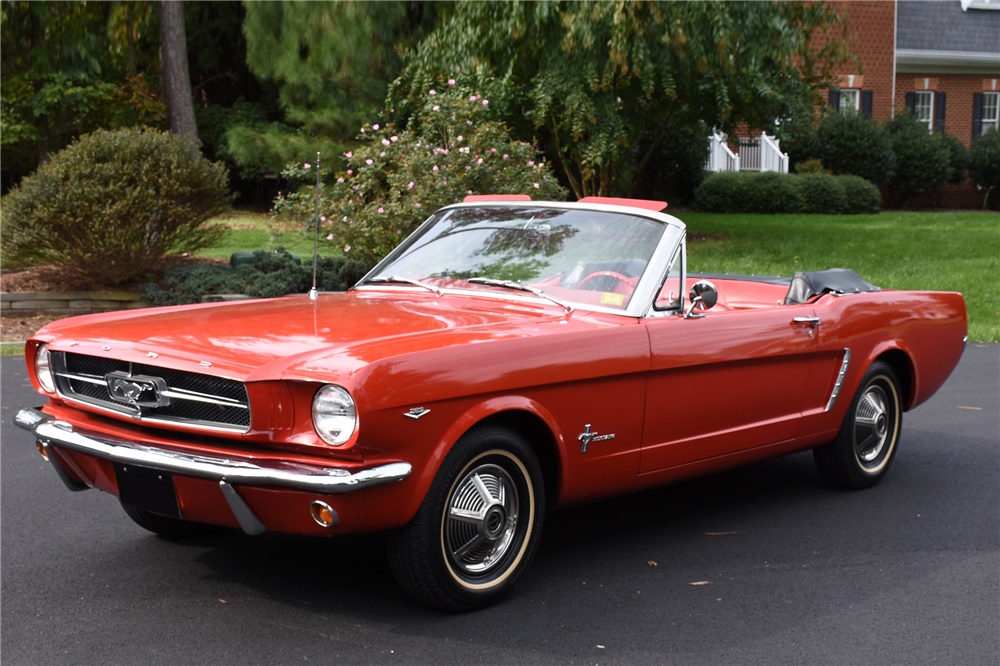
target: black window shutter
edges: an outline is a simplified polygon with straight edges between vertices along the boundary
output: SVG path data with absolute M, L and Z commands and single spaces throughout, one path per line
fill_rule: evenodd
M 916 92 L 906 92 L 905 95 L 905 105 L 909 112 L 911 116 L 916 116 L 916 109 L 915 111 L 916 104 Z
M 861 93 L 861 112 L 867 119 L 872 119 L 873 113 L 873 91 L 869 90 L 863 90 Z
M 942 92 L 934 94 L 935 103 L 934 124 L 934 132 L 945 133 L 946 101 L 946 93 Z
M 982 122 L 984 98 L 984 93 L 974 93 L 973 98 L 973 110 L 972 133 L 972 141 L 975 142 L 980 136 L 982 132 Z
M 839 112 L 840 93 L 839 89 L 831 89 L 829 92 L 829 104 L 833 110 Z

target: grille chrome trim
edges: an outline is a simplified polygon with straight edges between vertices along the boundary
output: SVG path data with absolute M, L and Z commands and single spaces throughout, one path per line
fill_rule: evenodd
M 199 430 L 219 432 L 244 433 L 251 429 L 251 410 L 245 385 L 238 381 L 192 372 L 146 365 L 70 352 L 52 352 L 57 394 L 65 400 L 115 415 L 123 416 L 152 425 L 157 424 L 183 425 Z M 138 406 L 115 399 L 108 389 L 106 376 L 93 373 L 104 370 L 106 374 L 121 374 L 156 377 L 166 386 L 158 391 L 171 404 L 156 406 Z M 209 391 L 217 389 L 221 394 L 205 392 L 206 384 Z

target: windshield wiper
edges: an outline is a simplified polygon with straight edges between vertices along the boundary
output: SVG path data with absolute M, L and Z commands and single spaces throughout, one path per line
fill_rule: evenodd
M 397 276 L 379 276 L 366 280 L 366 283 L 397 283 L 408 284 L 421 287 L 430 291 L 439 297 L 443 293 L 440 288 L 414 279 Z
M 568 302 L 553 296 L 547 294 L 539 289 L 528 286 L 521 283 L 508 280 L 501 280 L 479 277 L 474 277 L 467 280 L 469 283 L 482 284 L 488 286 L 494 286 L 511 289 L 529 292 L 563 307 L 566 313 L 571 313 L 575 310 Z

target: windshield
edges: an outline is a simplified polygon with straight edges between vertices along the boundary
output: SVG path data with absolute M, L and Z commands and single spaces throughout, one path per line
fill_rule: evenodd
M 664 232 L 665 225 L 655 220 L 626 214 L 580 210 L 522 207 L 483 207 L 443 210 L 432 223 L 407 240 L 369 280 L 397 281 L 403 277 L 436 287 L 494 290 L 504 285 L 469 283 L 471 277 L 518 283 L 541 290 L 547 295 L 574 303 L 622 309 L 627 307 L 633 291 Z

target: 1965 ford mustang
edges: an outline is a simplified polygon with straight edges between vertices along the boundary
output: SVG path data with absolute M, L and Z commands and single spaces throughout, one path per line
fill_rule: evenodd
M 590 197 L 575 203 L 532 202 L 526 197 L 471 197 L 437 212 L 347 293 L 89 315 L 52 323 L 34 335 L 25 347 L 30 378 L 48 404 L 18 412 L 17 419 L 70 490 L 97 488 L 116 496 L 136 523 L 163 536 L 180 537 L 208 524 L 241 528 L 251 535 L 271 530 L 315 536 L 389 529 L 389 561 L 402 588 L 429 605 L 454 612 L 484 606 L 508 593 L 527 568 L 539 542 L 547 508 L 636 490 L 809 448 L 823 477 L 837 487 L 871 487 L 887 473 L 898 448 L 903 413 L 929 399 L 948 377 L 962 354 L 967 325 L 963 297 L 956 293 L 883 291 L 847 269 L 829 269 L 785 278 L 687 272 L 684 223 L 662 212 L 665 202 Z M 690 407 L 701 400 L 712 403 L 711 417 L 692 417 Z

